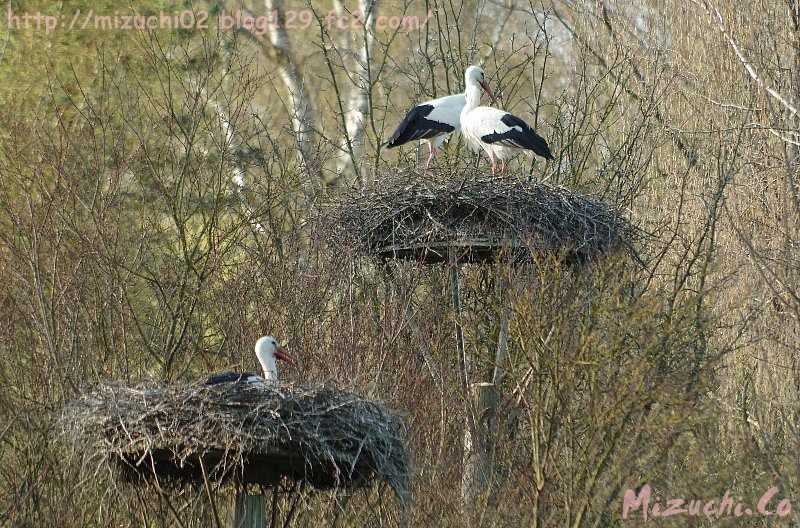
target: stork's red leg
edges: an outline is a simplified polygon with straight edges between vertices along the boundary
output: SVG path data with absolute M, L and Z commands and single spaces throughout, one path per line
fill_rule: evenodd
M 427 173 L 432 160 L 436 153 L 436 150 L 432 143 L 429 142 L 429 156 L 426 163 L 424 172 Z

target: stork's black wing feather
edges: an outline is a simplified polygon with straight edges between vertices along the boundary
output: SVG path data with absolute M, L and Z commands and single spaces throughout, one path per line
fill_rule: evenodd
M 482 136 L 481 140 L 488 144 L 498 143 L 504 146 L 521 148 L 531 150 L 538 155 L 547 159 L 554 159 L 552 154 L 545 139 L 540 136 L 521 119 L 507 112 L 501 119 L 501 122 L 508 126 L 511 130 L 501 133 L 496 132 Z
M 213 385 L 222 383 L 237 382 L 247 382 L 251 380 L 251 378 L 260 378 L 257 374 L 250 372 L 240 373 L 230 371 L 213 374 L 205 381 L 205 385 Z
M 432 138 L 440 134 L 453 132 L 454 127 L 448 124 L 436 121 L 427 119 L 427 117 L 434 109 L 434 105 L 420 105 L 411 109 L 397 128 L 387 143 L 388 148 L 396 147 L 415 140 L 428 139 Z

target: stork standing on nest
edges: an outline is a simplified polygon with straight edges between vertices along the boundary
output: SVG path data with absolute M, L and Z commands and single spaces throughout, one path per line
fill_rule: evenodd
M 425 167 L 426 173 L 434 156 L 450 134 L 459 130 L 461 114 L 466 102 L 466 92 L 447 96 L 424 102 L 414 107 L 408 112 L 387 143 L 387 148 L 393 148 L 417 140 L 425 140 L 429 147 L 429 155 Z M 487 92 L 491 97 L 491 92 L 485 84 Z
M 206 384 L 211 385 L 229 382 L 262 383 L 266 381 L 273 382 L 278 380 L 277 360 L 281 360 L 294 365 L 294 361 L 278 343 L 272 336 L 265 336 L 258 339 L 255 345 L 255 354 L 262 368 L 263 373 L 263 377 L 251 372 L 239 373 L 230 371 L 214 374 L 207 379 Z
M 468 142 L 476 152 L 480 149 L 484 150 L 489 158 L 493 176 L 496 172 L 496 160 L 500 160 L 500 172 L 505 172 L 505 161 L 515 155 L 519 149 L 529 150 L 549 161 L 553 156 L 544 138 L 540 136 L 520 118 L 508 112 L 492 107 L 480 106 L 481 88 L 491 94 L 491 90 L 486 85 L 484 72 L 480 67 L 470 66 L 465 72 L 465 104 L 461 112 L 460 119 L 462 132 Z

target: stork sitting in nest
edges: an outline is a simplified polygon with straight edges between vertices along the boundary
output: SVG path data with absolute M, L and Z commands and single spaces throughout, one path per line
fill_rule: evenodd
M 265 336 L 258 339 L 255 345 L 255 354 L 262 368 L 263 373 L 263 377 L 255 373 L 251 372 L 239 373 L 231 371 L 223 372 L 214 374 L 206 380 L 206 385 L 213 385 L 222 383 L 235 382 L 255 383 L 274 382 L 278 381 L 277 360 L 281 360 L 291 364 L 295 364 L 294 360 L 285 351 L 272 336 Z

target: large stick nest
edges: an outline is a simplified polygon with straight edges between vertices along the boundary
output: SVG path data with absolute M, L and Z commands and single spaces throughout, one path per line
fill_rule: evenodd
M 537 254 L 552 254 L 574 263 L 583 263 L 601 255 L 632 247 L 635 230 L 616 208 L 596 199 L 583 196 L 566 188 L 522 180 L 516 176 L 493 178 L 483 176 L 433 181 L 415 177 L 386 175 L 380 178 L 375 188 L 364 191 L 354 189 L 346 192 L 325 208 L 323 217 L 325 234 L 332 242 L 362 255 L 388 259 L 406 259 L 432 263 L 452 260 L 479 262 L 494 259 L 500 254 L 515 259 L 528 259 Z
M 387 482 L 402 500 L 406 497 L 409 474 L 409 455 L 405 444 L 406 430 L 402 420 L 379 403 L 326 386 L 318 387 L 277 384 L 224 383 L 218 385 L 126 386 L 107 383 L 66 406 L 62 417 L 66 432 L 87 461 L 94 463 L 111 462 L 124 482 L 144 484 L 155 480 L 162 486 L 191 483 L 221 485 L 225 483 L 275 485 L 285 478 L 306 482 L 317 488 L 368 486 L 375 479 Z

